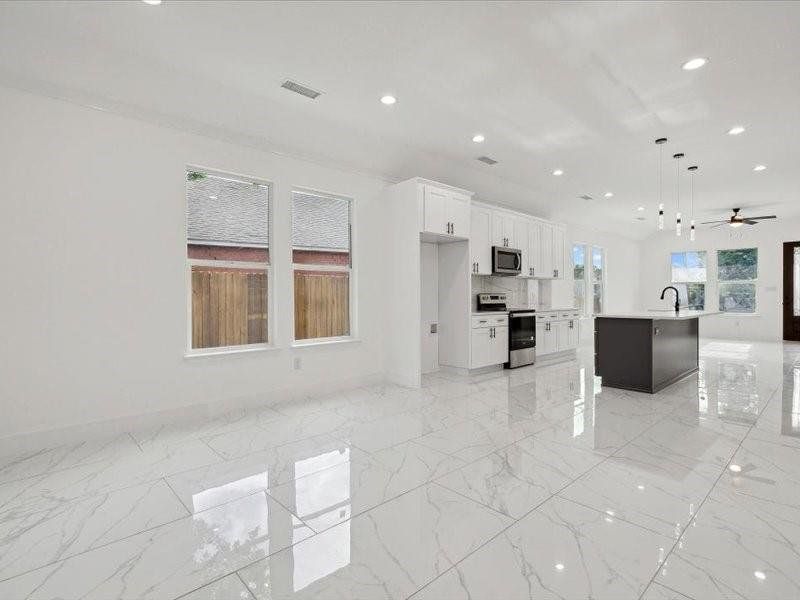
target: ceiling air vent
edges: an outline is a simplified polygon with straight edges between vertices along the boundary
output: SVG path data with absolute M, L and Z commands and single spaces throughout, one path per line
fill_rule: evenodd
M 286 80 L 281 87 L 293 92 L 302 95 L 311 99 L 315 99 L 321 95 L 322 93 L 306 86 L 290 80 Z
M 493 165 L 499 162 L 487 156 L 482 156 L 477 158 L 477 160 L 484 163 L 488 165 Z
M 590 196 L 585 194 L 578 197 L 582 199 L 588 201 L 594 199 Z

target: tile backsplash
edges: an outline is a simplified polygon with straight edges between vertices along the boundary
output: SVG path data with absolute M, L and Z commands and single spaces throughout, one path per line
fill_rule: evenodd
M 476 294 L 483 293 L 502 292 L 508 294 L 508 305 L 512 307 L 536 307 L 538 303 L 538 286 L 537 281 L 513 277 L 491 276 L 476 276 L 472 275 L 472 297 L 473 311 L 477 308 Z

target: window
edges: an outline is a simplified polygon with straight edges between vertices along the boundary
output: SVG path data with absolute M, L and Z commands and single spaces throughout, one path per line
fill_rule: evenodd
M 754 313 L 756 309 L 756 285 L 758 265 L 757 248 L 747 248 L 745 249 L 721 250 L 717 251 L 717 263 L 719 287 L 719 310 L 723 312 L 736 313 Z
M 574 287 L 575 307 L 584 315 L 586 308 L 585 303 L 586 290 L 585 271 L 585 245 L 573 245 L 573 269 Z
M 604 294 L 604 252 L 602 248 L 596 247 L 592 247 L 592 276 L 591 280 L 592 284 L 593 304 L 593 314 L 599 314 L 603 312 Z
M 703 251 L 696 252 L 691 251 L 687 252 L 677 252 L 671 254 L 671 282 L 679 291 L 680 305 L 693 310 L 703 310 L 705 306 L 705 287 L 707 276 L 707 253 Z
M 604 252 L 603 248 L 582 244 L 574 244 L 572 250 L 575 307 L 585 315 L 602 313 L 604 300 Z M 587 257 L 591 260 L 589 273 L 586 272 Z M 591 303 L 587 305 L 587 297 Z
M 190 302 L 189 350 L 200 350 L 265 345 L 268 341 L 269 220 L 270 189 L 267 184 L 224 174 L 189 168 L 186 173 L 187 219 L 187 249 Z
M 314 340 L 351 336 L 351 200 L 344 198 L 305 191 L 292 191 L 292 250 L 294 277 L 294 340 Z

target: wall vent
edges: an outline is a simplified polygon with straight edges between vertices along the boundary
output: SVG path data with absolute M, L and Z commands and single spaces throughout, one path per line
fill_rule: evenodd
M 487 156 L 482 156 L 475 159 L 477 160 L 484 163 L 488 165 L 493 165 L 499 162 Z
M 594 199 L 589 195 L 585 194 L 578 197 L 582 199 L 588 201 Z
M 315 99 L 321 95 L 322 93 L 299 83 L 290 80 L 286 80 L 281 86 L 283 88 L 296 93 L 302 95 L 311 99 Z

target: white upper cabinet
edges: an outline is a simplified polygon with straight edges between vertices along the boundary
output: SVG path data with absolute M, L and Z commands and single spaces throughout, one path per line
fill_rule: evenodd
M 540 255 L 539 256 L 540 263 L 537 276 L 541 278 L 552 278 L 554 273 L 553 250 L 553 225 L 545 222 L 540 222 L 539 231 L 540 235 L 539 240 Z
M 492 245 L 513 248 L 517 248 L 514 243 L 514 235 L 516 216 L 510 213 L 502 210 L 494 210 L 492 216 L 492 229 L 493 233 Z
M 566 263 L 565 231 L 562 227 L 554 226 L 553 231 L 553 277 L 559 279 L 564 278 L 567 270 Z
M 520 277 L 530 277 L 529 244 L 529 235 L 530 219 L 525 217 L 516 217 L 514 220 L 514 248 L 521 250 L 521 262 Z
M 488 208 L 477 206 L 471 207 L 471 222 L 469 243 L 471 258 L 471 273 L 490 275 L 492 271 L 492 253 L 491 249 L 492 245 L 492 210 Z
M 528 266 L 527 271 L 523 271 L 523 275 L 527 273 L 529 277 L 540 277 L 543 272 L 542 268 L 541 249 L 540 245 L 541 235 L 541 222 L 534 220 L 528 220 Z
M 471 210 L 470 212 L 471 203 L 470 198 L 450 191 L 448 201 L 448 214 L 451 225 L 451 235 L 465 239 L 469 237 L 471 225 Z
M 423 188 L 423 208 L 422 231 L 441 236 L 467 239 L 470 234 L 470 197 L 448 189 L 426 184 Z

